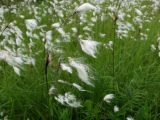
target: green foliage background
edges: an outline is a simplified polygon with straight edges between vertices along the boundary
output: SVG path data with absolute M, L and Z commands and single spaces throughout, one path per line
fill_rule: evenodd
M 51 95 L 49 98 L 49 108 L 47 99 L 46 88 L 44 80 L 44 55 L 43 53 L 37 56 L 36 66 L 27 66 L 20 77 L 13 73 L 13 70 L 4 61 L 0 61 L 1 68 L 0 71 L 0 111 L 4 111 L 4 114 L 8 116 L 10 120 L 27 120 L 28 118 L 31 120 L 92 120 L 124 120 L 129 115 L 133 116 L 137 120 L 159 120 L 160 118 L 160 59 L 157 54 L 152 52 L 150 49 L 150 44 L 156 43 L 157 35 L 160 31 L 160 24 L 159 22 L 160 16 L 157 12 L 156 19 L 150 24 L 145 24 L 146 28 L 150 28 L 150 32 L 147 41 L 141 41 L 139 40 L 135 41 L 128 39 L 120 40 L 116 38 L 115 49 L 115 80 L 112 76 L 112 51 L 103 48 L 99 48 L 99 53 L 96 59 L 92 59 L 84 53 L 80 51 L 80 45 L 74 40 L 69 44 L 65 44 L 61 46 L 66 50 L 66 56 L 85 56 L 87 63 L 94 67 L 95 84 L 95 88 L 90 88 L 93 92 L 93 94 L 81 93 L 75 91 L 76 95 L 81 96 L 84 103 L 82 108 L 75 109 L 63 106 L 55 101 Z M 97 40 L 107 42 L 113 38 L 112 23 L 111 19 L 103 22 L 97 22 L 95 26 L 96 31 L 93 35 Z M 76 75 L 77 74 L 69 75 L 61 70 L 57 73 L 58 60 L 59 56 L 55 56 L 53 62 L 54 70 L 49 70 L 48 78 L 51 85 L 54 80 L 61 78 L 73 81 L 79 80 Z M 112 104 L 107 104 L 103 102 L 103 98 L 107 93 L 114 93 L 116 97 Z M 20 23 L 25 22 L 11 14 L 5 16 L 8 21 L 16 20 L 18 24 L 22 29 L 25 25 Z M 101 32 L 107 34 L 107 39 L 100 39 L 97 34 Z M 48 26 L 48 30 L 50 25 L 49 16 L 44 16 L 43 20 Z M 120 108 L 120 110 L 117 114 L 113 112 L 113 108 L 116 103 Z M 35 50 L 36 49 L 43 49 L 43 43 L 37 43 Z M 7 0 L 2 0 L 0 4 L 9 4 Z M 61 86 L 60 88 L 63 92 L 66 90 L 65 86 Z M 28 12 L 22 11 L 24 15 L 29 17 Z M 43 6 L 40 1 L 39 6 Z

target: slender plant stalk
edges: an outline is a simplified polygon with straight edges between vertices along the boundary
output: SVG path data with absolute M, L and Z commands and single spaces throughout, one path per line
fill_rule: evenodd
M 113 25 L 114 23 L 113 28 L 113 34 L 114 32 L 113 37 L 113 50 L 112 54 L 113 64 L 113 71 L 112 75 L 113 73 L 113 78 L 115 78 L 115 49 L 116 35 L 116 26 L 117 20 L 118 18 L 116 16 L 113 22 L 114 22 Z
M 45 63 L 45 80 L 46 84 L 47 94 L 48 94 L 49 87 L 48 82 L 48 71 L 49 59 L 48 61 L 49 56 L 47 52 L 46 54 Z
M 48 69 L 49 61 L 49 57 L 48 52 L 45 47 L 46 43 L 46 39 L 45 38 L 44 45 L 44 79 L 46 87 L 46 95 L 48 107 L 49 109 L 49 96 L 48 92 L 49 90 L 48 77 Z
M 48 76 L 48 70 L 49 60 L 49 56 L 48 51 L 45 47 L 46 43 L 46 39 L 45 38 L 44 45 L 44 59 L 45 57 L 44 64 L 44 79 L 46 87 L 46 95 L 47 103 L 48 107 L 47 105 L 48 109 L 48 117 L 50 117 L 50 107 L 51 109 L 50 105 L 49 94 L 48 93 L 49 89 Z
M 112 52 L 113 65 L 112 64 L 113 68 L 113 72 L 112 70 L 113 74 L 112 72 L 113 76 L 113 87 L 115 84 L 115 48 L 116 40 L 116 36 L 117 22 L 118 18 L 117 14 L 118 16 L 118 11 L 117 11 L 114 15 L 113 26 L 113 54 Z M 120 9 L 121 4 L 123 1 L 124 0 L 121 1 L 119 0 L 118 5 L 118 10 Z
M 46 41 L 45 39 L 44 44 L 44 59 L 45 57 L 44 64 L 44 79 L 46 87 L 46 94 L 48 95 L 49 86 L 48 83 L 48 70 L 49 60 L 49 56 L 48 52 L 45 47 Z

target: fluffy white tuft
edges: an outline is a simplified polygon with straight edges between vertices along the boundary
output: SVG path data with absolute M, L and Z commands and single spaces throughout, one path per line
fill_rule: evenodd
M 81 5 L 74 11 L 80 13 L 89 11 L 90 10 L 96 10 L 96 7 L 89 3 L 85 3 Z
M 16 74 L 20 76 L 20 69 L 17 67 L 13 67 L 14 70 Z
M 20 75 L 20 69 L 22 69 L 22 65 L 26 64 L 30 64 L 34 65 L 35 63 L 34 59 L 30 57 L 17 55 L 13 52 L 9 51 L 11 50 L 9 48 L 8 51 L 4 50 L 0 50 L 0 60 L 1 60 L 5 61 L 8 65 L 12 66 L 16 74 Z
M 87 65 L 83 64 L 79 61 L 76 60 L 72 58 L 69 58 L 69 63 L 72 67 L 76 69 L 78 73 L 78 77 L 85 83 L 88 85 L 94 86 L 91 82 L 89 78 L 88 71 L 89 73 L 89 69 Z
M 59 96 L 55 97 L 55 101 L 56 100 L 63 105 L 69 106 L 75 108 L 82 107 L 81 103 L 78 101 L 77 100 L 75 96 L 76 95 L 74 95 L 69 92 L 68 92 L 66 93 L 64 94 L 66 95 L 57 95 Z
M 114 112 L 116 112 L 114 113 L 119 112 L 119 108 L 116 104 L 114 107 Z
M 134 118 L 130 116 L 129 116 L 125 119 L 128 120 L 134 120 Z
M 107 94 L 103 99 L 105 102 L 110 103 L 113 98 L 114 100 L 114 94 Z
M 66 71 L 70 73 L 72 73 L 72 69 L 68 64 L 62 63 L 60 65 L 62 70 Z
M 63 80 L 58 80 L 58 82 L 63 84 L 70 85 L 72 84 L 68 82 Z
M 56 93 L 56 89 L 55 86 L 52 85 L 49 90 L 49 94 L 48 92 L 49 95 L 54 95 Z
M 25 21 L 25 22 L 27 29 L 31 31 L 35 29 L 37 26 L 37 21 L 34 19 L 28 19 L 26 20 Z
M 139 9 L 135 9 L 135 11 L 137 15 L 142 16 L 143 14 Z
M 80 40 L 80 44 L 83 51 L 87 54 L 95 58 L 96 58 L 95 54 L 97 53 L 97 46 L 101 44 L 100 43 L 96 41 L 88 40 Z
M 61 35 L 63 37 L 67 36 L 66 35 L 66 34 L 63 28 L 60 27 L 60 23 L 56 23 L 52 24 L 52 27 L 56 29 Z
M 80 91 L 87 91 L 85 90 L 79 85 L 75 83 L 72 84 L 73 86 L 74 87 Z

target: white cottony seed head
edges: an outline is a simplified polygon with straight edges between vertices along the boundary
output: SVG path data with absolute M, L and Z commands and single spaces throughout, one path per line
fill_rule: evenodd
M 129 116 L 125 119 L 128 120 L 133 120 L 135 119 L 131 116 Z
M 37 21 L 34 19 L 28 19 L 26 20 L 25 21 L 25 22 L 27 29 L 31 31 L 35 29 L 37 26 Z
M 114 113 L 119 112 L 119 108 L 116 104 L 114 107 L 114 112 L 116 112 Z
M 113 98 L 114 100 L 114 94 L 107 94 L 103 99 L 105 102 L 110 103 Z
M 88 40 L 80 40 L 80 44 L 83 51 L 87 54 L 95 58 L 96 58 L 95 54 L 97 53 L 97 46 L 101 44 L 100 43 L 96 41 Z
M 72 69 L 68 64 L 62 63 L 60 65 L 62 70 L 66 71 L 70 73 L 72 73 Z
M 79 61 L 75 60 L 77 59 L 69 58 L 69 62 L 70 66 L 71 66 L 77 70 L 78 76 L 82 81 L 88 85 L 94 86 L 90 79 L 89 74 L 88 76 L 89 68 L 88 66 L 84 64 Z
M 75 12 L 80 13 L 86 12 L 90 10 L 95 10 L 96 8 L 96 7 L 89 3 L 85 3 L 81 5 L 75 10 Z
M 55 97 L 55 101 L 56 100 L 63 105 L 69 106 L 75 108 L 82 107 L 81 103 L 79 102 L 81 101 L 77 101 L 76 97 L 74 96 L 76 95 L 74 95 L 69 92 L 68 92 L 66 93 L 64 94 L 66 95 L 57 95 L 59 96 Z

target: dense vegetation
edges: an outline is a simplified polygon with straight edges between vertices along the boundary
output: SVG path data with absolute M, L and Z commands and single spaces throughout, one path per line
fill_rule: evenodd
M 45 0 L 24 0 L 10 1 L 2 0 L 0 4 L 0 95 L 0 120 L 39 120 L 109 120 L 160 120 L 160 34 L 160 4 L 159 0 Z

